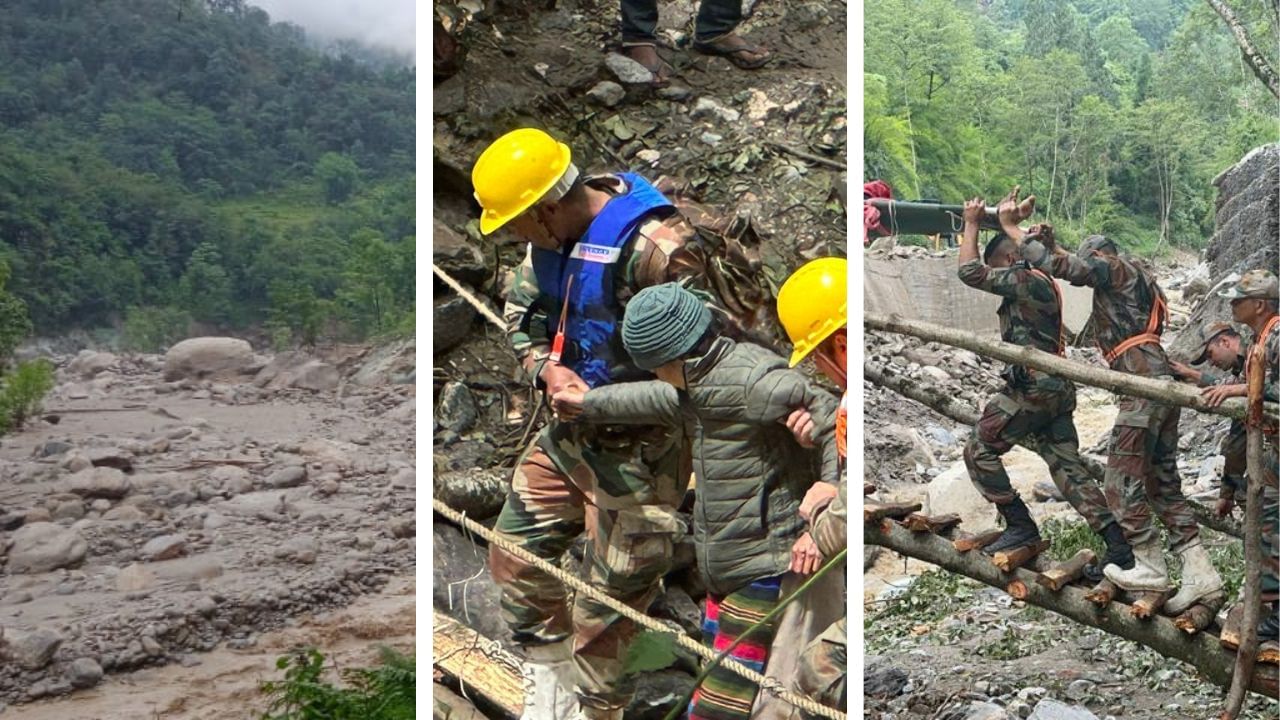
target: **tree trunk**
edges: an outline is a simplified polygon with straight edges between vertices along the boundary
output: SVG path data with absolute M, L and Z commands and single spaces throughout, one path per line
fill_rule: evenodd
M 454 619 L 433 610 L 432 639 L 433 668 L 439 671 L 476 703 L 485 705 L 503 718 L 517 718 L 522 712 L 524 696 L 524 682 L 520 671 L 521 661 L 498 643 L 482 636 Z
M 1183 661 L 1193 666 L 1212 682 L 1224 687 L 1230 682 L 1234 656 L 1222 648 L 1217 637 L 1207 633 L 1188 635 L 1178 628 L 1170 617 L 1156 616 L 1144 621 L 1133 617 L 1130 606 L 1114 603 L 1099 608 L 1085 598 L 1086 590 L 1071 585 L 1056 593 L 1035 582 L 1036 574 L 1023 569 L 1004 574 L 984 556 L 977 554 L 959 554 L 948 541 L 933 535 L 912 533 L 894 522 L 864 524 L 864 541 L 870 545 L 878 545 L 1003 590 L 1015 580 L 1021 581 L 1026 589 L 1026 602 L 1062 615 L 1078 623 L 1099 629 L 1149 647 L 1163 655 Z M 1273 697 L 1277 696 L 1276 674 L 1269 669 L 1254 676 L 1250 690 Z
M 1020 364 L 1080 383 L 1109 390 L 1114 392 L 1237 419 L 1245 416 L 1245 402 L 1237 398 L 1228 399 L 1219 407 L 1209 407 L 1196 389 L 1174 381 L 1153 379 L 1090 366 L 1033 348 L 980 337 L 971 333 L 929 323 L 905 319 L 897 315 L 883 315 L 866 313 L 863 324 L 869 329 L 898 333 L 965 349 L 1010 363 Z M 1276 404 L 1266 403 L 1266 414 L 1280 419 Z
M 1221 0 L 1206 0 L 1228 26 L 1241 50 L 1254 73 L 1275 96 L 1280 100 L 1280 77 L 1267 60 L 1254 45 L 1246 29 L 1229 6 Z
M 903 377 L 887 375 L 883 368 L 864 362 L 864 378 L 876 384 L 922 404 L 943 416 L 966 425 L 975 426 L 981 415 L 970 406 L 954 399 L 949 392 L 934 389 Z M 1237 522 L 1230 518 L 1219 518 L 1214 510 L 1189 499 L 1188 504 L 1201 525 L 1237 538 L 1243 538 L 1243 530 Z M 1091 477 L 1101 484 L 1105 478 L 1105 467 L 1090 456 L 1081 454 L 1081 461 Z M 1026 437 L 1018 445 L 1033 452 L 1038 452 L 1035 437 Z

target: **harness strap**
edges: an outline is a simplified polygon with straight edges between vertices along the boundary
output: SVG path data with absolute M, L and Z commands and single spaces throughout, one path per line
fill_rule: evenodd
M 1144 331 L 1123 341 L 1104 356 L 1108 364 L 1112 364 L 1127 351 L 1138 346 L 1149 344 L 1159 344 L 1161 324 L 1167 324 L 1168 316 L 1168 307 L 1162 295 L 1157 291 L 1151 309 L 1147 325 Z
M 1246 360 L 1246 373 L 1248 408 L 1246 424 L 1261 429 L 1265 435 L 1276 436 L 1280 430 L 1275 422 L 1264 416 L 1263 411 L 1262 392 L 1266 370 L 1266 344 L 1270 334 L 1280 322 L 1280 314 L 1270 318 L 1259 334 Z

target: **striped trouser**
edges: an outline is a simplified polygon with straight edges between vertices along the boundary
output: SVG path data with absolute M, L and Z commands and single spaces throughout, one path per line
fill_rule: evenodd
M 721 652 L 730 646 L 751 626 L 760 620 L 778 604 L 782 577 L 778 576 L 756 581 L 726 596 L 708 595 L 703 623 L 704 643 L 717 652 Z M 689 708 L 688 720 L 749 720 L 759 686 L 720 666 L 716 666 L 696 690 Z M 763 672 L 776 628 L 776 618 L 755 631 L 732 651 L 729 657 L 758 672 Z

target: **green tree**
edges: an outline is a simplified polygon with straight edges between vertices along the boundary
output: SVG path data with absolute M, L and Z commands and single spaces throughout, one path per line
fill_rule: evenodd
M 207 242 L 198 246 L 192 254 L 178 284 L 178 295 L 180 303 L 196 320 L 212 323 L 226 323 L 232 318 L 232 285 L 227 272 L 223 266 L 221 256 L 216 246 Z
M 331 152 L 323 154 L 316 163 L 315 176 L 323 185 L 326 201 L 334 204 L 344 202 L 355 192 L 359 178 L 359 169 L 353 160 L 346 156 Z

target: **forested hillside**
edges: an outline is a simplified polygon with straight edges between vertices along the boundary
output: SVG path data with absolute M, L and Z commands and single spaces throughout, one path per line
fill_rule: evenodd
M 266 324 L 282 343 L 330 337 L 360 337 L 391 331 L 411 320 L 414 278 L 414 70 L 315 49 L 298 26 L 272 22 L 266 13 L 239 0 L 14 0 L 5 3 L 0 28 L 0 255 L 11 269 L 9 288 L 27 303 L 37 334 L 50 335 L 73 328 L 123 327 L 126 341 L 142 348 L 168 342 L 195 327 L 229 328 Z
M 1014 183 L 1038 195 L 1040 214 L 1064 228 L 1068 241 L 1084 231 L 1107 233 L 1131 249 L 1149 252 L 1173 245 L 1197 248 L 1205 243 L 1213 227 L 1214 177 L 1252 148 L 1279 137 L 1276 100 L 1250 70 L 1222 19 L 1202 0 L 878 0 L 865 4 L 865 142 L 867 175 L 887 180 L 900 198 L 957 202 L 980 193 L 992 200 Z M 1261 50 L 1274 62 L 1278 28 L 1275 3 L 1236 0 L 1230 3 Z

